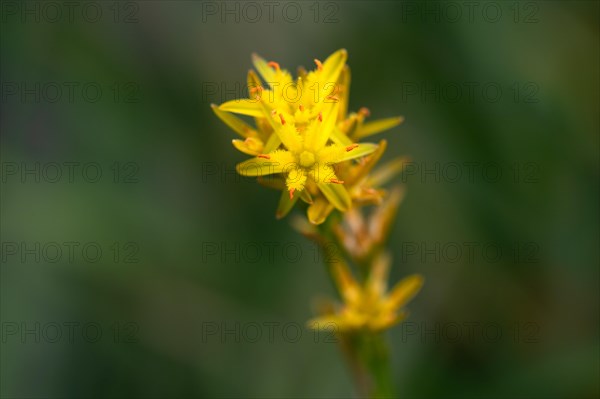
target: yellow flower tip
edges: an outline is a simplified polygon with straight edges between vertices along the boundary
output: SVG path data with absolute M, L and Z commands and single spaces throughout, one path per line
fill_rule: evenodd
M 271 61 L 267 63 L 268 66 L 276 70 L 276 71 L 280 71 L 280 67 L 279 63 L 272 61 Z

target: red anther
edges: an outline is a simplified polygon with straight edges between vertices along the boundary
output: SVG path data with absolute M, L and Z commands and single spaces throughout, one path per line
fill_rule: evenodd
M 271 116 L 274 117 L 276 116 L 277 112 L 277 110 L 275 109 L 271 111 Z
M 251 87 L 249 91 L 252 94 L 256 94 L 254 98 L 260 101 L 262 95 L 263 89 L 263 87 L 261 86 L 254 86 L 256 87 Z
M 280 113 L 279 115 L 281 122 L 282 125 L 285 125 L 286 122 L 282 114 Z
M 358 112 L 365 117 L 371 116 L 370 115 L 370 110 L 367 108 L 365 107 L 361 107 Z
M 267 63 L 267 65 L 273 68 L 278 71 L 280 70 L 280 66 L 277 62 L 271 61 Z
M 318 115 L 318 119 L 321 123 L 323 121 L 323 117 L 321 112 L 320 111 Z
M 299 110 L 302 112 L 303 112 L 305 108 L 304 107 L 301 103 L 299 106 Z
M 339 100 L 340 99 L 336 96 L 334 95 L 330 95 L 325 98 L 331 100 L 334 102 L 338 102 Z
M 346 151 L 348 152 L 351 151 L 359 146 L 359 145 L 355 143 L 351 145 L 346 147 Z
M 294 191 L 295 193 L 295 188 L 293 188 L 289 190 L 289 195 L 290 199 L 293 199 Z
M 330 179 L 331 184 L 332 183 L 339 184 L 344 184 L 344 181 L 339 180 L 334 178 Z
M 257 155 L 258 158 L 269 159 L 267 160 L 271 159 L 270 155 L 264 154 L 261 154 Z
M 317 65 L 317 68 L 320 72 L 323 68 L 323 66 L 321 61 L 317 59 L 314 59 L 315 64 Z

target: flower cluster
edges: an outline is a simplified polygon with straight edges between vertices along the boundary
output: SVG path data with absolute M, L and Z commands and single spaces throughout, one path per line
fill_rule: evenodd
M 380 202 L 385 193 L 376 186 L 380 179 L 374 179 L 367 176 L 385 150 L 386 142 L 382 140 L 379 144 L 359 142 L 365 138 L 400 124 L 403 119 L 398 117 L 366 122 L 369 112 L 365 107 L 354 113 L 347 113 L 350 82 L 350 70 L 346 64 L 347 52 L 343 49 L 334 53 L 323 62 L 315 59 L 316 69 L 310 72 L 300 69 L 298 78 L 293 80 L 289 72 L 281 68 L 278 63 L 266 61 L 257 55 L 253 55 L 253 63 L 263 80 L 252 70 L 248 74 L 248 91 L 251 98 L 231 100 L 219 106 L 211 105 L 217 116 L 244 139 L 233 140 L 233 145 L 240 151 L 254 157 L 237 165 L 237 171 L 244 176 L 258 177 L 261 184 L 281 190 L 282 193 L 276 215 L 283 218 L 300 198 L 308 204 L 308 218 L 311 223 L 321 224 L 334 209 L 344 212 L 355 206 Z M 393 171 L 394 165 L 389 165 L 378 175 L 389 176 Z M 254 118 L 255 126 L 251 126 L 236 114 Z
M 399 125 L 404 120 L 401 116 L 366 122 L 370 112 L 365 108 L 348 113 L 350 70 L 346 64 L 347 52 L 343 49 L 335 52 L 323 62 L 315 59 L 316 68 L 309 72 L 300 68 L 296 80 L 276 62 L 268 62 L 257 55 L 253 55 L 253 63 L 260 76 L 250 69 L 247 79 L 249 98 L 232 100 L 219 105 L 212 105 L 213 110 L 220 119 L 243 138 L 232 140 L 235 148 L 253 157 L 239 164 L 236 169 L 241 175 L 257 177 L 259 184 L 280 190 L 281 194 L 276 216 L 282 219 L 300 199 L 307 204 L 307 219 L 295 220 L 294 225 L 299 231 L 327 247 L 331 242 L 344 249 L 345 256 L 357 264 L 362 280 L 356 280 L 347 262 L 338 258 L 328 263 L 343 303 L 338 306 L 330 302 L 311 326 L 318 329 L 334 322 L 341 332 L 380 331 L 403 319 L 406 313 L 401 309 L 420 289 L 423 279 L 418 275 L 409 276 L 396 285 L 389 293 L 386 289 L 390 260 L 383 248 L 404 191 L 400 186 L 388 193 L 381 187 L 401 171 L 405 158 L 395 159 L 375 169 L 387 146 L 385 139 L 376 144 L 361 140 Z M 342 213 L 342 218 L 321 226 L 335 209 Z M 366 205 L 376 205 L 370 219 L 365 217 L 362 208 Z M 253 118 L 254 125 L 247 123 Z

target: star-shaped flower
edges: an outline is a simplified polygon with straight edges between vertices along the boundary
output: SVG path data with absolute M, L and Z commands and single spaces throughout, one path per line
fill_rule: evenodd
M 343 305 L 334 311 L 312 320 L 308 325 L 315 329 L 328 329 L 332 326 L 339 332 L 348 332 L 362 330 L 378 331 L 386 329 L 401 321 L 407 316 L 407 312 L 402 309 L 416 294 L 420 289 L 423 283 L 423 277 L 416 274 L 409 276 L 398 282 L 391 291 L 386 292 L 386 283 L 390 265 L 390 258 L 386 255 L 380 255 L 373 263 L 369 276 L 364 285 L 360 285 L 355 279 L 345 263 L 337 261 L 332 264 L 332 272 L 335 282 L 343 300 Z

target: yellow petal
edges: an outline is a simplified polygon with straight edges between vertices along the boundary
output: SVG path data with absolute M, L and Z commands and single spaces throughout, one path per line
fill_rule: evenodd
M 309 221 L 313 224 L 318 225 L 324 222 L 329 214 L 333 211 L 334 207 L 327 200 L 323 198 L 317 198 L 309 207 L 307 211 L 307 216 Z
M 340 49 L 328 57 L 323 64 L 323 68 L 320 77 L 320 81 L 325 84 L 330 83 L 336 83 L 343 68 L 347 59 L 347 51 L 344 49 Z
M 267 84 L 274 82 L 276 73 L 274 69 L 268 65 L 267 61 L 262 58 L 257 54 L 253 52 L 252 57 L 252 62 Z
M 356 303 L 359 299 L 361 294 L 360 287 L 356 280 L 354 278 L 347 265 L 339 258 L 339 254 L 334 254 L 335 258 L 331 264 L 331 270 L 332 276 L 340 294 L 344 300 L 345 303 Z
M 330 104 L 326 104 L 323 109 L 322 120 L 316 119 L 313 126 L 312 124 L 306 133 L 305 142 L 305 146 L 310 150 L 316 152 L 322 149 L 329 139 L 334 129 L 339 108 L 339 103 L 332 103 Z
M 292 191 L 292 190 L 300 192 L 300 191 L 304 190 L 307 179 L 307 177 L 303 169 L 292 166 L 290 169 L 290 167 L 286 168 L 287 173 L 288 172 L 286 180 L 286 184 L 288 191 Z
M 366 156 L 376 151 L 378 147 L 376 144 L 370 143 L 361 143 L 350 151 L 344 151 L 340 157 L 332 163 L 336 163 L 354 159 Z
M 385 306 L 389 309 L 398 309 L 402 307 L 416 295 L 421 288 L 424 280 L 422 276 L 417 274 L 415 274 L 405 278 L 396 284 L 390 293 Z
M 230 112 L 256 117 L 264 117 L 263 111 L 260 105 L 259 101 L 255 100 L 245 99 L 236 99 L 224 103 L 219 106 L 219 110 Z
M 330 139 L 336 144 L 346 146 L 348 146 L 352 144 L 352 140 L 337 127 L 335 127 L 331 133 L 330 135 Z
M 386 183 L 398 174 L 402 172 L 404 165 L 409 161 L 409 157 L 400 157 L 388 162 L 376 170 L 367 180 L 367 185 L 375 187 L 380 186 Z
M 340 100 L 340 105 L 338 117 L 338 120 L 345 120 L 348 108 L 349 95 L 351 75 L 349 66 L 345 65 L 342 70 L 339 78 L 338 87 L 338 96 Z
M 263 114 L 269 122 L 274 131 L 279 137 L 281 141 L 290 151 L 299 152 L 302 147 L 302 138 L 291 122 L 291 115 L 287 114 L 284 111 L 272 113 L 265 101 L 261 99 L 260 104 Z
M 217 105 L 211 103 L 211 107 L 214 112 L 224 123 L 241 136 L 246 138 L 252 136 L 256 136 L 256 131 L 245 122 L 241 119 L 230 113 L 220 109 Z
M 317 183 L 320 190 L 327 199 L 334 207 L 343 212 L 347 211 L 351 205 L 351 199 L 349 194 L 346 189 L 342 184 L 328 183 Z
M 271 159 L 257 158 L 259 157 L 253 158 L 238 164 L 236 169 L 240 175 L 254 177 L 261 176 L 284 172 L 289 166 L 289 162 L 285 160 L 284 155 L 281 154 L 276 157 L 277 161 Z M 276 153 L 281 153 L 286 151 L 276 151 Z M 275 153 L 271 153 L 272 158 Z
M 264 153 L 269 153 L 276 150 L 279 146 L 281 143 L 281 141 L 278 135 L 272 133 L 269 137 L 269 138 L 264 148 Z
M 386 313 L 376 318 L 370 320 L 367 327 L 373 331 L 379 331 L 387 329 L 391 327 L 406 318 L 408 312 L 399 312 L 398 314 L 392 313 Z
M 364 123 L 356 129 L 353 137 L 357 140 L 392 128 L 399 125 L 404 121 L 404 117 L 400 116 L 401 117 L 386 118 Z
M 291 198 L 289 193 L 287 190 L 283 190 L 281 194 L 280 199 L 276 213 L 276 219 L 280 219 L 286 216 L 291 210 L 300 197 L 299 192 Z
M 261 82 L 259 77 L 258 76 L 253 70 L 249 70 L 247 77 L 247 81 L 249 94 L 249 98 L 255 99 L 257 95 L 260 96 L 262 88 L 262 82 Z
M 380 253 L 372 263 L 370 272 L 366 284 L 367 290 L 378 298 L 383 296 L 386 290 L 389 269 L 391 263 L 391 259 L 389 253 Z
M 373 240 L 379 243 L 383 243 L 383 241 L 387 239 L 388 234 L 396 216 L 398 208 L 405 195 L 405 189 L 401 186 L 396 186 L 391 191 L 388 197 L 381 205 L 377 207 L 375 212 L 370 220 L 369 227 Z
M 387 140 L 381 140 L 378 145 L 378 148 L 367 158 L 363 164 L 359 164 L 352 175 L 348 179 L 348 184 L 352 185 L 358 182 L 366 176 L 373 167 L 379 160 L 385 151 L 387 144 Z
M 353 326 L 349 323 L 347 319 L 342 316 L 338 315 L 326 315 L 312 319 L 307 322 L 307 327 L 314 330 L 319 331 L 326 332 L 330 334 L 335 334 L 339 332 L 347 331 L 353 329 Z
M 301 192 L 301 198 L 304 202 L 308 204 L 312 204 L 314 202 L 312 196 L 308 190 L 306 189 L 302 191 Z
M 257 156 L 263 152 L 263 142 L 259 139 L 250 137 L 245 140 L 240 140 L 236 139 L 232 140 L 233 145 L 240 151 L 249 155 Z
M 338 179 L 333 168 L 329 165 L 325 163 L 321 162 L 314 165 L 309 173 L 310 177 L 317 183 L 329 183 Z

